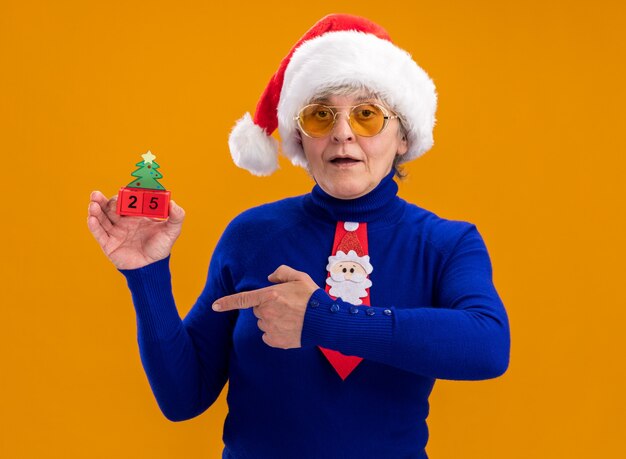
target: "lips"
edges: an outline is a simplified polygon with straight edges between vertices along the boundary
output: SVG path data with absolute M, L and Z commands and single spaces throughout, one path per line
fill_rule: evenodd
M 341 165 L 345 165 L 354 164 L 360 162 L 358 159 L 347 156 L 336 156 L 338 157 L 331 158 L 330 162 L 334 164 Z

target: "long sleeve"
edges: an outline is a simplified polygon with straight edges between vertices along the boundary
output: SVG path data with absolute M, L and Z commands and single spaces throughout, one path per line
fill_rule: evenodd
M 135 270 L 120 270 L 126 277 L 136 311 L 140 356 L 148 379 L 159 406 L 166 417 L 173 421 L 185 420 L 196 416 L 208 408 L 218 396 L 228 378 L 228 357 L 232 344 L 232 329 L 237 314 L 220 314 L 208 312 L 213 299 L 225 295 L 216 262 L 212 260 L 205 289 L 185 320 L 181 320 L 173 298 L 168 258 Z M 203 316 L 202 331 L 198 330 L 196 317 Z
M 492 270 L 487 248 L 473 224 L 443 262 L 434 290 L 436 305 L 406 304 L 401 305 L 383 304 L 368 306 L 354 306 L 339 299 L 334 300 L 321 289 L 314 293 L 308 303 L 302 337 L 303 346 L 318 345 L 386 364 L 425 376 L 444 379 L 470 380 L 491 378 L 501 375 L 508 366 L 510 342 L 508 319 L 503 305 L 492 282 Z

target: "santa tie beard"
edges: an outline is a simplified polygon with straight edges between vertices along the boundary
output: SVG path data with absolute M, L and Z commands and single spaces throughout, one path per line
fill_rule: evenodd
M 366 297 L 367 293 L 366 289 L 372 286 L 372 282 L 364 275 L 354 273 L 349 279 L 346 279 L 345 274 L 341 273 L 332 273 L 326 280 L 327 284 L 331 286 L 329 293 L 333 296 L 355 305 L 361 305 L 363 300 L 359 299 Z

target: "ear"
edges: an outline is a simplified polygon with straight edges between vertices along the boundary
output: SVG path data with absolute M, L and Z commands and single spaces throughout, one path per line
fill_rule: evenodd
M 406 136 L 407 135 L 402 135 L 399 142 L 397 152 L 397 156 L 402 156 L 408 152 L 408 142 Z
M 302 140 L 301 133 L 298 128 L 297 130 L 296 128 L 295 132 L 295 136 L 296 142 L 300 145 L 302 145 Z

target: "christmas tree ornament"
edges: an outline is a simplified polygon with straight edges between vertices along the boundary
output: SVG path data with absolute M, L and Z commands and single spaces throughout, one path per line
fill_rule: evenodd
M 143 160 L 137 163 L 138 169 L 130 174 L 137 178 L 124 187 L 120 188 L 118 195 L 117 214 L 128 216 L 140 216 L 161 219 L 167 219 L 169 214 L 170 191 L 166 191 L 165 188 L 157 181 L 164 176 L 156 170 L 161 166 L 155 161 L 156 157 L 149 151 L 142 155 Z

